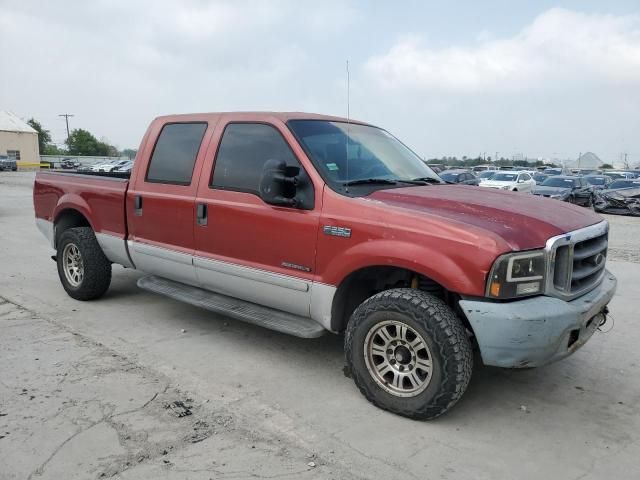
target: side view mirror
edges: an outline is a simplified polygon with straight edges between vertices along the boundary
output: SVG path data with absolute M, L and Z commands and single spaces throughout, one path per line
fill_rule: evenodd
M 283 160 L 270 159 L 264 164 L 262 173 L 260 178 L 259 191 L 261 199 L 266 203 L 279 206 L 297 207 L 299 202 L 296 196 L 296 192 L 298 184 L 299 167 L 288 167 Z
M 526 181 L 522 179 L 520 179 L 519 181 L 518 179 L 518 183 L 523 183 Z

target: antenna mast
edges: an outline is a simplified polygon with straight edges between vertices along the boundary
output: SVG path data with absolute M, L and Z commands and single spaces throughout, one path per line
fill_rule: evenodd
M 347 138 L 345 147 L 346 151 L 346 183 L 350 182 L 349 181 L 349 147 L 348 147 L 350 139 L 350 80 L 349 61 L 347 58 L 346 63 L 347 85 Z M 346 184 L 345 191 L 347 194 L 350 188 Z

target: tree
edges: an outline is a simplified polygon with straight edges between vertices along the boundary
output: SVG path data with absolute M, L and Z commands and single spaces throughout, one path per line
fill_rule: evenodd
M 47 148 L 51 142 L 51 138 L 50 131 L 43 128 L 41 124 L 33 118 L 30 118 L 27 122 L 38 134 L 38 138 L 39 150 L 40 154 L 46 154 Z
M 605 169 L 612 169 L 613 167 L 612 165 L 608 163 L 603 163 L 605 164 L 602 164 L 600 168 Z
M 70 134 L 66 142 L 68 149 L 68 153 L 71 155 L 86 156 L 117 156 L 118 154 L 117 150 L 104 139 L 100 141 L 88 131 L 83 129 L 74 129 Z

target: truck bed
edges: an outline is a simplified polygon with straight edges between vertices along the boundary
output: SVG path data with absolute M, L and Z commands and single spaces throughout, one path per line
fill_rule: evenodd
M 67 208 L 78 210 L 91 222 L 91 226 L 96 233 L 104 233 L 125 239 L 127 232 L 126 224 L 125 201 L 129 181 L 120 174 L 102 173 L 95 173 L 87 174 L 75 172 L 48 172 L 42 171 L 36 173 L 34 185 L 34 206 L 36 218 L 52 222 Z

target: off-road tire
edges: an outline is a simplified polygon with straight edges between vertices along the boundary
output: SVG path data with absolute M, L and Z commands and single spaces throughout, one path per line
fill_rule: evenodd
M 384 291 L 369 298 L 356 309 L 348 322 L 345 338 L 345 352 L 347 365 L 350 370 L 355 383 L 363 395 L 374 405 L 399 415 L 419 420 L 433 419 L 448 411 L 461 398 L 467 387 L 473 371 L 473 351 L 466 330 L 458 317 L 442 300 L 428 293 L 414 289 L 403 288 Z M 431 380 L 425 390 L 415 396 L 403 397 L 390 393 L 382 388 L 368 371 L 365 358 L 365 337 L 372 327 L 386 320 L 391 320 L 403 322 L 422 336 L 428 346 L 432 356 L 433 367 Z
M 104 254 L 98 242 L 92 229 L 88 227 L 78 227 L 65 230 L 58 241 L 57 250 L 57 266 L 59 278 L 66 292 L 74 299 L 83 301 L 96 299 L 104 295 L 110 286 L 112 272 L 111 264 Z M 82 258 L 84 272 L 82 280 L 77 286 L 72 285 L 66 277 L 63 264 L 63 253 L 66 246 L 71 243 L 77 246 Z

